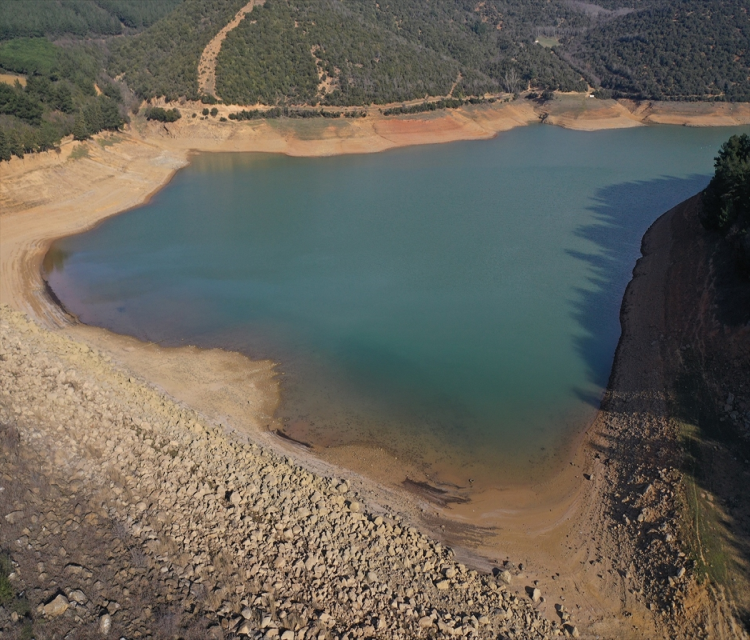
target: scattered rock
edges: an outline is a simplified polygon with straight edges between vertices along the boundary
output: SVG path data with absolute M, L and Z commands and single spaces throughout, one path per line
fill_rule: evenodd
M 85 605 L 88 601 L 88 599 L 82 590 L 73 590 L 68 595 L 69 600 L 78 604 Z
M 427 616 L 423 616 L 423 617 L 419 619 L 418 623 L 419 627 L 423 629 L 428 628 L 433 626 L 433 621 L 431 617 Z
M 69 607 L 69 602 L 67 598 L 61 594 L 59 594 L 50 602 L 43 606 L 43 614 L 48 617 L 56 617 L 64 614 Z
M 24 513 L 23 511 L 13 511 L 5 516 L 5 519 L 9 524 L 14 525 L 18 523 L 23 519 Z
M 506 569 L 495 578 L 474 572 L 455 562 L 452 550 L 422 534 L 397 515 L 375 516 L 347 483 L 314 475 L 288 458 L 207 422 L 203 417 L 134 379 L 129 379 L 95 352 L 83 351 L 64 334 L 18 330 L 29 321 L 0 306 L 0 319 L 12 318 L 13 327 L 0 333 L 0 426 L 18 424 L 20 457 L 29 461 L 25 472 L 0 449 L 0 472 L 26 488 L 23 508 L 0 490 L 0 506 L 7 525 L 26 525 L 17 540 L 29 560 L 12 575 L 14 589 L 32 594 L 32 607 L 54 621 L 59 637 L 77 637 L 79 628 L 98 629 L 100 636 L 138 638 L 172 628 L 178 617 L 183 637 L 218 638 L 241 637 L 281 639 L 394 637 L 409 638 L 435 632 L 441 637 L 476 637 L 478 630 L 493 638 L 511 624 L 522 634 L 550 635 L 554 627 L 528 600 L 514 597 L 506 589 L 512 574 Z M 57 591 L 61 591 L 46 605 L 39 602 Z
M 105 636 L 109 634 L 111 628 L 112 620 L 111 616 L 107 612 L 99 618 L 98 630 L 100 634 Z

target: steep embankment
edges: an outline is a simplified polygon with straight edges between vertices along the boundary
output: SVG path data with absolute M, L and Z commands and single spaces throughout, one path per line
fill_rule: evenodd
M 736 457 L 739 432 L 721 444 L 715 440 L 719 417 L 716 408 L 728 376 L 740 391 L 748 382 L 747 365 L 750 348 L 750 327 L 728 326 L 718 315 L 720 294 L 716 286 L 718 257 L 717 244 L 701 227 L 697 217 L 700 199 L 697 195 L 663 215 L 644 236 L 642 252 L 621 306 L 622 331 L 608 390 L 590 440 L 596 475 L 611 489 L 601 491 L 603 505 L 595 536 L 616 561 L 602 578 L 603 589 L 620 586 L 623 610 L 635 610 L 637 602 L 649 606 L 658 627 L 673 637 L 747 638 L 741 622 L 748 608 L 743 566 L 748 562 L 746 525 L 740 524 L 749 506 L 738 494 L 747 476 L 747 461 Z M 714 501 L 707 490 L 718 486 L 735 500 Z M 735 423 L 743 418 L 735 413 Z
M 684 446 L 683 460 L 685 492 L 685 508 L 690 524 L 685 531 L 688 550 L 697 575 L 706 579 L 710 601 L 700 612 L 705 627 L 715 630 L 716 637 L 747 637 L 750 615 L 750 503 L 746 492 L 750 469 L 750 284 L 738 275 L 732 253 L 721 235 L 703 230 L 698 218 L 699 201 L 695 199 L 672 219 L 672 230 L 675 240 L 670 257 L 667 294 L 666 332 L 664 349 L 671 394 L 671 414 Z

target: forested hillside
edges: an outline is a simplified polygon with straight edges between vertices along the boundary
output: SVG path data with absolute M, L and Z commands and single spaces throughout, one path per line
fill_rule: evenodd
M 0 0 L 0 40 L 21 37 L 61 36 L 67 34 L 78 36 L 101 35 L 109 36 L 150 26 L 172 11 L 183 0 Z
M 169 101 L 182 96 L 194 99 L 198 98 L 198 78 L 197 69 L 202 51 L 219 30 L 230 20 L 241 7 L 247 4 L 247 0 L 186 0 L 179 8 L 158 22 L 145 32 L 133 37 L 113 41 L 110 47 L 111 55 L 109 70 L 113 76 L 121 75 L 127 84 L 140 96 L 148 98 L 165 96 Z
M 21 157 L 26 153 L 54 148 L 64 136 L 72 134 L 81 140 L 104 129 L 119 129 L 125 122 L 121 87 L 100 75 L 103 59 L 101 49 L 84 45 L 64 48 L 56 46 L 44 38 L 22 38 L 0 43 L 0 68 L 27 75 L 26 87 L 17 82 L 13 85 L 0 82 L 0 160 L 9 160 L 12 154 Z
M 750 101 L 750 14 L 748 0 L 598 0 L 597 4 L 575 0 L 269 0 L 253 9 L 225 39 L 216 62 L 216 96 L 199 95 L 198 66 L 204 48 L 248 0 L 0 0 L 0 73 L 15 72 L 28 80 L 27 86 L 0 83 L 0 157 L 53 147 L 66 134 L 84 137 L 104 128 L 116 128 L 129 117 L 128 108 L 147 98 L 198 99 L 246 105 L 259 103 L 276 106 L 319 105 L 333 106 L 396 103 L 433 96 L 461 98 L 499 92 L 598 90 L 596 95 L 638 99 Z
M 592 83 L 613 91 L 615 95 L 659 99 L 708 99 L 719 98 L 732 101 L 750 101 L 750 3 L 746 0 L 671 0 L 662 2 L 653 2 L 641 9 L 607 22 L 581 35 L 563 40 L 563 48 L 587 73 Z
M 270 0 L 258 7 L 225 40 L 217 65 L 217 93 L 227 101 L 245 103 L 319 100 L 327 105 L 348 105 L 392 102 L 448 94 L 453 86 L 455 96 L 523 89 L 530 85 L 566 91 L 586 89 L 582 76 L 549 50 L 534 43 L 532 20 L 556 20 L 557 24 L 572 26 L 583 24 L 581 15 L 559 4 L 551 13 L 547 0 L 530 0 L 524 3 L 476 3 L 434 0 L 428 3 L 399 0 L 378 4 L 369 0 Z
M 102 130 L 117 130 L 127 121 L 127 110 L 123 98 L 129 91 L 105 73 L 109 52 L 102 39 L 135 34 L 156 23 L 175 9 L 183 0 L 0 0 L 0 73 L 11 72 L 20 75 L 18 83 L 0 83 L 0 160 L 57 147 L 62 138 L 72 134 L 78 139 L 84 139 Z

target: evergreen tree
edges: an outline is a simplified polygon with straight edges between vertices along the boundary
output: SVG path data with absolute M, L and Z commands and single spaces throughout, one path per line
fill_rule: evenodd
M 89 135 L 97 133 L 103 129 L 103 118 L 99 100 L 98 99 L 84 106 L 83 111 Z
M 121 115 L 117 104 L 113 99 L 103 96 L 102 95 L 99 99 L 102 129 L 113 130 L 117 130 L 124 124 L 124 120 Z
M 7 134 L 1 127 L 0 129 L 0 161 L 9 161 L 12 155 L 11 153 L 11 149 Z
M 21 140 L 16 130 L 11 129 L 6 132 L 6 136 L 7 142 L 10 148 L 11 154 L 16 156 L 20 158 L 24 158 L 24 148 Z
M 715 160 L 715 173 L 702 197 L 703 206 L 701 219 L 704 226 L 709 229 L 726 230 L 739 219 L 741 222 L 750 221 L 750 136 L 745 134 L 731 136 L 722 146 Z
M 56 109 L 65 113 L 73 113 L 75 109 L 71 89 L 66 83 L 59 83 L 56 89 L 54 97 L 51 106 Z
M 82 141 L 88 139 L 90 136 L 89 131 L 85 117 L 83 113 L 80 110 L 76 116 L 72 132 L 74 139 L 78 141 Z
M 58 128 L 50 122 L 46 121 L 42 123 L 42 124 L 37 133 L 37 151 L 44 151 L 56 148 L 60 141 L 61 137 Z

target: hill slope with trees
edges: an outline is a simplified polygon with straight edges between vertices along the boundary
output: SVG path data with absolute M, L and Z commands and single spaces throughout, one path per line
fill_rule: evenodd
M 128 111 L 145 99 L 222 101 L 239 105 L 263 104 L 282 107 L 305 105 L 345 106 L 396 103 L 433 96 L 461 98 L 493 93 L 584 91 L 593 86 L 598 97 L 626 97 L 636 99 L 750 101 L 750 17 L 746 0 L 598 0 L 597 5 L 579 0 L 393 0 L 268 0 L 248 13 L 224 40 L 216 65 L 216 96 L 201 96 L 198 86 L 198 64 L 204 48 L 248 0 L 0 0 L 0 72 L 15 72 L 28 78 L 28 86 L 0 85 L 0 156 L 54 147 L 65 134 L 88 135 L 104 128 L 117 128 L 128 119 Z
M 715 160 L 715 173 L 708 186 L 702 194 L 702 203 L 701 222 L 706 229 L 717 231 L 727 239 L 738 270 L 745 279 L 750 279 L 750 135 L 733 135 L 721 148 Z
M 113 36 L 150 26 L 171 12 L 183 0 L 0 0 L 0 40 L 22 37 L 56 37 L 65 35 L 82 36 Z
M 453 87 L 454 95 L 478 95 L 535 86 L 565 91 L 586 90 L 583 77 L 549 50 L 534 43 L 532 20 L 553 20 L 566 24 L 580 22 L 580 16 L 559 4 L 550 12 L 547 1 L 532 0 L 515 12 L 511 3 L 464 3 L 442 0 L 423 3 L 400 0 L 379 4 L 365 0 L 270 0 L 258 7 L 227 37 L 217 63 L 217 93 L 227 102 L 280 104 L 289 101 L 318 101 L 333 105 L 384 103 L 447 95 Z
M 665 100 L 721 99 L 731 101 L 750 101 L 750 6 L 746 0 L 665 0 L 655 2 L 606 22 L 584 33 L 563 40 L 562 49 L 584 72 L 593 84 L 610 90 L 616 96 Z

